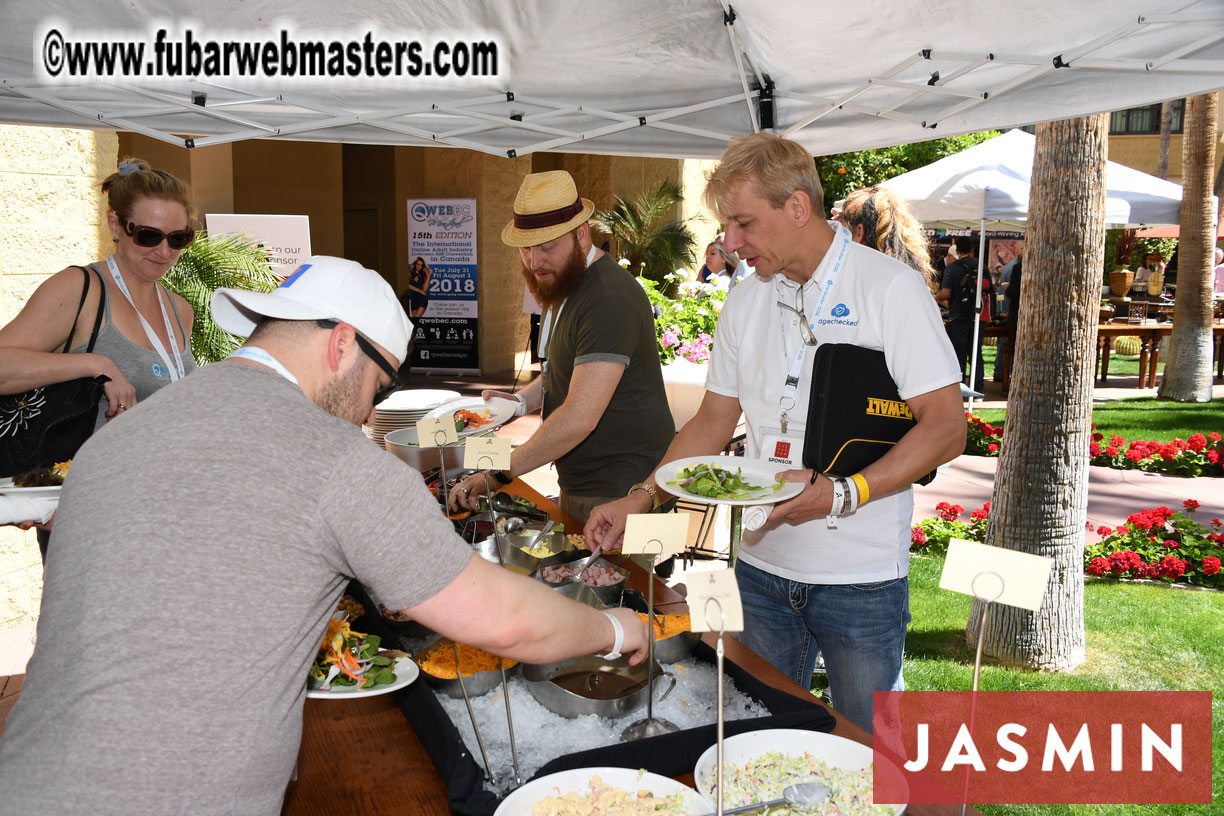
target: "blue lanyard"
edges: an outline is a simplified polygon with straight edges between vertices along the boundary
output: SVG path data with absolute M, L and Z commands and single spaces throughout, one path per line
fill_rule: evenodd
M 231 354 L 228 358 L 237 358 L 248 359 L 268 367 L 293 384 L 298 385 L 298 379 L 277 360 L 262 348 L 253 346 L 243 346 Z
M 795 397 L 808 346 L 801 340 L 796 354 L 792 356 L 789 351 L 788 332 L 786 322 L 786 310 L 779 308 L 784 357 L 788 364 L 788 370 L 782 395 L 779 401 L 781 431 L 786 434 L 789 417 L 788 412 L 795 407 Z M 834 228 L 834 241 L 830 248 L 830 253 L 836 250 L 837 254 L 821 288 L 821 296 L 810 318 L 805 313 L 799 318 L 807 321 L 809 330 L 814 332 L 817 320 L 823 312 L 829 297 L 839 276 L 851 242 L 850 232 L 839 226 Z M 780 280 L 775 282 L 775 290 L 781 300 L 781 292 L 777 290 L 781 285 Z M 819 265 L 809 282 L 813 279 L 820 270 Z M 800 292 L 807 283 L 799 286 Z

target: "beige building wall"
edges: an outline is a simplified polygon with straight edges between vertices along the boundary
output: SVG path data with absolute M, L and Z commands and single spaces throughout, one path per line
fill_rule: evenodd
M 105 225 L 105 205 L 99 183 L 117 168 L 118 142 L 115 132 L 34 127 L 0 126 L 0 324 L 7 324 L 19 312 L 38 285 L 56 271 L 70 265 L 87 263 L 109 255 L 110 240 Z M 0 631 L 36 619 L 42 590 L 42 567 L 34 533 L 0 526 Z
M 1136 134 L 1134 135 L 1111 135 L 1108 141 L 1108 159 L 1154 176 L 1158 175 L 1160 148 L 1160 134 Z M 1183 139 L 1182 134 L 1172 134 L 1170 138 L 1167 180 L 1178 184 L 1182 184 L 1182 161 Z M 1216 171 L 1224 162 L 1224 140 L 1217 137 L 1216 154 Z

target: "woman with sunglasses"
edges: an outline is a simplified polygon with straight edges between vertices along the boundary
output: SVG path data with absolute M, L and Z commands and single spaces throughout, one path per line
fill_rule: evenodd
M 910 212 L 905 203 L 887 189 L 873 187 L 868 189 L 860 189 L 847 196 L 838 218 L 850 231 L 855 242 L 869 246 L 912 267 L 922 275 L 929 289 L 937 283 L 930 260 L 928 243 L 921 225 Z
M 109 205 L 105 220 L 114 245 L 112 257 L 84 268 L 72 266 L 57 273 L 38 287 L 18 316 L 0 330 L 0 393 L 9 394 L 77 378 L 107 375 L 95 428 L 100 426 L 196 368 L 189 348 L 193 312 L 185 299 L 165 289 L 158 281 L 174 265 L 183 249 L 193 240 L 189 187 L 166 171 L 153 170 L 144 160 L 128 158 L 101 184 Z M 92 354 L 85 352 L 99 309 L 103 316 Z M 88 278 L 88 291 L 75 323 L 74 316 Z M 66 343 L 69 354 L 59 353 Z

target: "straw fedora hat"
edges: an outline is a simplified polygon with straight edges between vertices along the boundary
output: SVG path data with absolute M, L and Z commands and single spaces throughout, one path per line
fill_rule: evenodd
M 551 241 L 578 227 L 590 218 L 595 207 L 590 200 L 579 197 L 573 178 L 565 170 L 530 174 L 524 178 L 514 202 L 514 219 L 503 228 L 502 239 L 505 244 L 516 247 L 531 247 Z

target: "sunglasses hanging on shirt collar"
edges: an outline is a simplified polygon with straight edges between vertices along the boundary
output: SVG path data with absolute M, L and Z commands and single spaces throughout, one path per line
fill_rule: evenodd
M 193 242 L 195 235 L 195 230 L 191 228 L 166 233 L 156 228 L 129 222 L 125 216 L 118 215 L 120 223 L 126 235 L 132 238 L 137 245 L 147 248 L 157 247 L 164 239 L 171 250 L 182 250 Z

